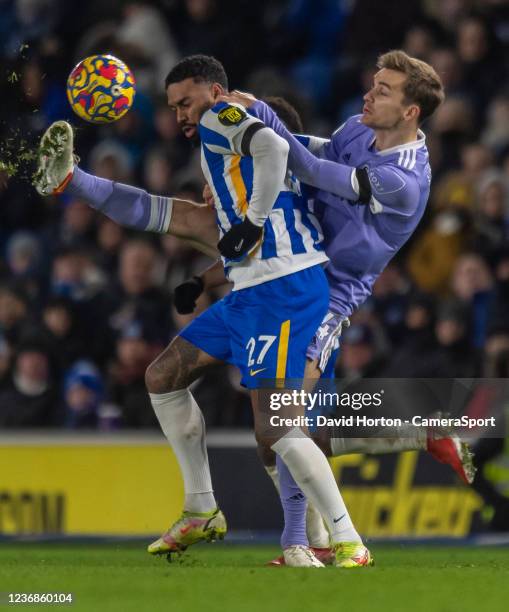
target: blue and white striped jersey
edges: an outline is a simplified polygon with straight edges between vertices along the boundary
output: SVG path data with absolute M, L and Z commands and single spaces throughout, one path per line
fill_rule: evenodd
M 226 275 L 234 284 L 234 290 L 256 285 L 327 261 L 322 245 L 323 236 L 319 224 L 308 209 L 307 202 L 301 194 L 298 182 L 288 173 L 285 181 L 281 183 L 281 190 L 265 223 L 262 239 L 246 258 L 239 262 L 223 258 Z M 249 151 L 249 139 L 260 126 L 260 121 L 249 115 L 242 106 L 222 102 L 205 112 L 200 121 L 199 130 L 201 141 L 201 164 L 205 177 L 213 192 L 219 229 L 221 236 L 234 225 L 242 222 L 246 214 L 254 187 L 253 159 Z

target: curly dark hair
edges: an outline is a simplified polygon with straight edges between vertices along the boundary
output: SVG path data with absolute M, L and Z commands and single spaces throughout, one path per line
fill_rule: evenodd
M 177 63 L 169 72 L 165 80 L 166 89 L 170 84 L 180 82 L 188 78 L 193 78 L 195 82 L 218 83 L 226 90 L 228 89 L 228 79 L 223 65 L 215 57 L 198 54 L 186 57 Z
M 301 118 L 298 112 L 292 104 L 291 104 L 285 99 L 279 96 L 265 96 L 263 99 L 276 113 L 281 121 L 282 121 L 290 132 L 301 134 L 304 130 Z

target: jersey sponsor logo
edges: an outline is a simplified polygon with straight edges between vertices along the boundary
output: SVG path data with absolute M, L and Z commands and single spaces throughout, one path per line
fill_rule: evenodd
M 245 119 L 246 119 L 247 115 L 243 110 L 235 106 L 227 106 L 218 113 L 218 118 L 221 124 L 228 126 L 232 126 L 236 125 L 240 123 Z

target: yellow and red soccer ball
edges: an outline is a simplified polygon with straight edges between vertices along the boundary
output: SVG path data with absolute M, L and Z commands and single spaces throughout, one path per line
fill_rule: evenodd
M 136 88 L 134 77 L 127 65 L 117 58 L 110 55 L 94 55 L 81 60 L 70 74 L 67 81 L 67 97 L 74 112 L 83 119 L 89 122 L 98 124 L 114 122 L 126 114 L 133 104 Z

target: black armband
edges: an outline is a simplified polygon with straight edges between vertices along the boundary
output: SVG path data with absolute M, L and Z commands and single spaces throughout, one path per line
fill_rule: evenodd
M 247 156 L 251 156 L 250 148 L 250 144 L 253 137 L 255 133 L 262 129 L 266 127 L 263 122 L 257 122 L 253 123 L 247 127 L 243 135 L 241 143 L 241 149 L 242 155 Z
M 362 203 L 369 203 L 372 194 L 371 185 L 369 179 L 368 172 L 366 168 L 356 168 L 355 172 L 359 188 L 359 196 L 358 201 Z

